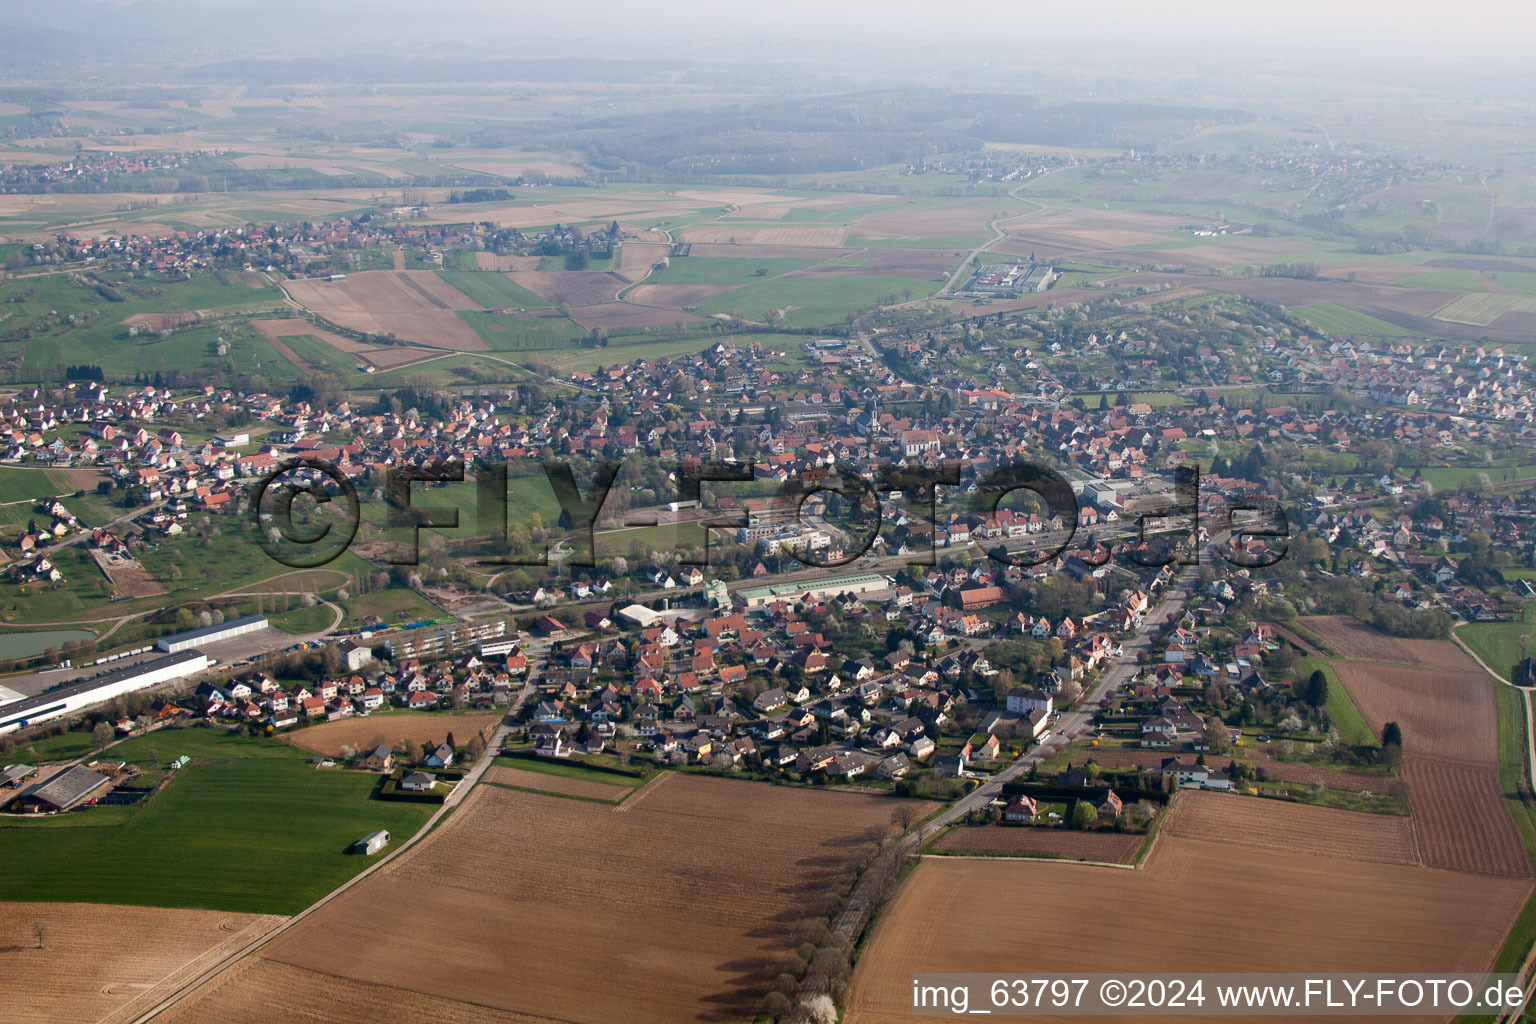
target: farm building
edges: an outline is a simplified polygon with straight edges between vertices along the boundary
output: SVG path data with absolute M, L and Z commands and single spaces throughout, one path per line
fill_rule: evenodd
M 16 799 L 15 806 L 20 811 L 30 813 L 52 813 L 66 811 L 100 795 L 103 789 L 112 785 L 111 779 L 83 766 L 77 766 L 29 789 Z
M 157 646 L 160 650 L 171 653 L 180 653 L 200 644 L 208 644 L 259 631 L 268 627 L 268 620 L 262 615 L 250 615 L 227 621 L 223 623 L 177 634 L 160 639 Z
M 59 687 L 0 707 L 0 735 L 9 732 L 70 714 L 130 692 L 193 675 L 209 667 L 205 653 L 193 650 L 170 655 L 111 672 L 95 678 Z
M 11 788 L 17 787 L 23 782 L 37 774 L 37 768 L 26 764 L 14 764 L 6 766 L 0 773 L 0 786 Z
M 387 846 L 390 840 L 390 833 L 384 829 L 369 834 L 356 842 L 353 848 L 355 852 L 368 856 L 375 854 Z

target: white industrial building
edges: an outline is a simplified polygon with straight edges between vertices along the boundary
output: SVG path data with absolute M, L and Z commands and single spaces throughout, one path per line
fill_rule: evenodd
M 214 643 L 262 630 L 269 626 L 268 620 L 262 615 L 251 615 L 227 621 L 223 623 L 172 635 L 161 639 L 156 645 L 160 650 L 171 653 L 178 653 L 202 645 Z
M 65 685 L 25 699 L 0 706 L 0 735 L 78 712 L 116 697 L 162 683 L 193 675 L 209 666 L 207 655 L 200 651 L 185 651 L 117 670 L 95 678 Z

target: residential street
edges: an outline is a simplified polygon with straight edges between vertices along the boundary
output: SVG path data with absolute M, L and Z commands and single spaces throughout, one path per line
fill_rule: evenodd
M 1099 700 L 1134 677 L 1137 670 L 1137 657 L 1148 649 L 1152 636 L 1160 626 L 1181 612 L 1198 569 L 1192 565 L 1184 571 L 1160 604 L 1151 611 L 1133 637 L 1125 642 L 1122 655 L 1084 696 L 1078 710 L 1062 714 L 1053 731 L 1054 735 L 1047 743 L 1033 748 L 993 775 L 975 790 L 898 840 L 906 853 L 914 852 L 934 829 L 945 827 L 974 810 L 986 807 L 990 801 L 1001 794 L 1003 785 L 1050 756 L 1089 728 Z M 850 945 L 862 930 L 868 917 L 871 876 L 865 875 L 856 884 L 848 902 L 832 931 Z

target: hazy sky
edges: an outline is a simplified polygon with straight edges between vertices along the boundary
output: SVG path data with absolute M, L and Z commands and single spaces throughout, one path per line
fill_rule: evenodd
M 410 0 L 49 0 L 0 0 L 0 25 L 39 26 L 63 35 L 127 36 L 176 45 L 195 38 L 227 49 L 260 38 L 264 49 L 340 53 L 382 47 L 420 52 L 442 42 L 485 56 L 526 56 L 534 49 L 610 55 L 669 56 L 697 49 L 713 57 L 782 56 L 782 48 L 754 50 L 772 41 L 805 40 L 824 61 L 828 46 L 862 57 L 886 48 L 910 56 L 960 50 L 1003 63 L 1075 60 L 1096 71 L 1112 72 L 1114 58 L 1130 55 L 1143 65 L 1165 59 L 1169 71 L 1178 71 L 1182 54 L 1235 62 L 1257 57 L 1271 67 L 1317 54 L 1339 55 L 1338 71 L 1366 61 L 1409 72 L 1416 63 L 1466 63 L 1471 70 L 1489 71 L 1489 63 L 1528 62 L 1536 43 L 1536 0 L 1280 0 L 1088 0 L 1084 3 L 1013 0 L 961 3 L 924 0 L 462 0 L 447 4 Z

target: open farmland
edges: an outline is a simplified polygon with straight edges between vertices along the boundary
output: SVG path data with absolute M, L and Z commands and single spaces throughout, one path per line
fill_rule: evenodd
M 627 281 L 616 274 L 606 271 L 528 271 L 512 275 L 513 282 L 537 295 L 551 304 L 577 306 L 593 305 L 613 301 Z
M 320 328 L 300 319 L 252 321 L 252 326 L 282 351 L 286 347 L 281 339 L 306 336 L 312 337 L 347 356 L 380 369 L 391 369 L 434 357 L 437 353 L 404 346 L 380 346 L 370 345 L 331 331 Z
M 1362 861 L 1410 865 L 1420 863 L 1412 822 L 1404 817 L 1302 805 L 1216 792 L 1191 791 L 1179 794 L 1163 830 L 1168 835 L 1221 842 L 1284 853 L 1323 855 Z
M 1504 797 L 1496 767 L 1458 764 L 1418 757 L 1405 757 L 1401 772 L 1409 788 L 1409 800 L 1425 864 L 1462 871 L 1517 877 L 1529 875 L 1532 870 L 1522 837 Z
M 1398 721 L 1404 735 L 1404 753 L 1465 763 L 1494 764 L 1497 759 L 1497 731 L 1494 681 L 1481 672 L 1451 672 L 1335 660 L 1333 668 L 1371 728 L 1378 736 L 1387 721 Z
M 477 309 L 481 307 L 431 271 L 368 271 L 349 275 L 342 281 L 307 279 L 284 282 L 284 289 L 297 303 L 342 327 L 364 333 L 396 336 L 403 340 L 462 351 L 485 350 L 485 344 L 475 332 L 455 314 L 457 310 Z
M 465 1020 L 478 1007 L 579 1024 L 619 1021 L 665 1024 L 696 1018 L 749 1022 L 804 930 L 823 916 L 870 846 L 870 831 L 888 827 L 899 801 L 887 797 L 808 790 L 667 773 L 619 807 L 489 786 L 477 787 L 463 807 L 429 839 L 263 948 L 259 961 L 193 995 L 168 1020 L 244 1020 L 268 999 L 274 963 L 336 980 L 314 994 L 307 1010 L 325 1019 L 372 1020 L 366 1000 L 380 986 L 407 987 L 413 999 L 462 1001 L 438 1016 Z M 518 964 L 517 982 L 509 985 L 505 967 Z M 474 920 L 496 925 L 467 931 L 461 925 Z
M 1393 638 L 1349 616 L 1311 616 L 1298 619 L 1298 623 L 1337 653 L 1337 657 L 1347 660 L 1389 662 L 1403 665 L 1454 672 L 1479 673 L 1478 667 L 1456 645 L 1442 641 Z
M 1399 646 L 1414 663 L 1462 666 L 1465 670 L 1412 668 L 1377 663 L 1334 661 L 1332 667 L 1372 730 L 1378 734 L 1387 721 L 1396 721 L 1403 731 L 1404 753 L 1401 775 L 1408 788 L 1409 802 L 1424 863 L 1477 873 L 1528 876 L 1531 870 L 1524 842 L 1502 794 L 1498 772 L 1497 683 L 1480 670 L 1454 645 L 1445 641 L 1402 641 Z
M 1516 312 L 1536 312 L 1536 297 L 1525 295 L 1475 292 L 1464 294 L 1437 310 L 1433 316 L 1438 320 L 1477 326 L 1488 326 L 1506 314 Z
M 842 226 L 797 226 L 793 227 L 763 226 L 730 223 L 687 228 L 679 234 L 680 240 L 692 243 L 759 246 L 841 247 L 845 245 L 849 230 Z
M 623 785 L 614 785 L 516 768 L 498 764 L 490 768 L 485 777 L 486 781 L 493 784 L 560 795 L 615 803 L 630 795 L 634 787 Z
M 213 909 L 242 913 L 296 913 L 365 868 L 366 861 L 347 852 L 352 843 L 373 830 L 384 829 L 402 838 L 415 832 L 430 814 L 422 805 L 368 799 L 377 777 L 367 773 L 316 769 L 308 754 L 276 739 L 251 739 L 218 729 L 187 728 L 160 730 L 126 740 L 113 748 L 113 756 L 141 766 L 162 765 L 182 755 L 192 758 L 157 794 L 129 808 L 97 808 L 78 814 L 40 820 L 9 819 L 0 831 L 0 853 L 9 867 L 0 877 L 0 899 L 37 899 Z M 127 813 L 98 817 L 98 828 L 89 816 L 120 810 Z
M 441 743 L 451 731 L 457 743 L 464 743 L 473 735 L 497 724 L 501 719 L 500 714 L 472 714 L 458 715 L 400 712 L 339 719 L 295 731 L 286 737 L 293 745 L 318 754 L 336 756 L 344 745 L 360 750 L 382 744 L 392 747 L 401 740 L 412 745 L 413 751 L 425 743 Z
M 1380 632 L 1349 616 L 1302 616 L 1296 622 L 1337 653 L 1337 657 L 1349 660 L 1393 662 L 1410 666 L 1416 663 L 1410 651 L 1397 639 Z
M 1088 832 L 1062 827 L 1011 826 L 994 823 L 981 826 L 959 826 L 942 836 L 931 848 L 937 853 L 1025 857 L 1127 864 L 1133 863 L 1147 836 L 1138 834 L 1109 832 Z
M 674 308 L 653 307 L 622 302 L 611 302 L 591 305 L 572 310 L 571 318 L 581 326 L 588 329 L 599 327 L 614 331 L 698 322 L 703 318 Z
M 0 903 L 0 999 L 7 1024 L 114 1024 L 130 1020 L 209 963 L 272 929 L 282 917 L 197 910 L 166 910 L 121 906 L 60 903 Z
M 1478 971 L 1489 967 L 1531 890 L 1530 881 L 1477 876 L 1413 866 L 1376 863 L 1164 835 L 1138 872 L 1013 859 L 924 859 L 880 920 L 853 977 L 846 1024 L 898 1024 L 911 1020 L 911 977 L 914 972 L 1016 971 L 1095 972 L 1248 971 L 1257 963 L 1272 971 Z M 1060 1016 L 1059 1021 L 1087 1021 L 1099 1018 Z
M 154 1019 L 159 1024 L 205 1024 L 215 1020 L 222 1024 L 271 1024 L 275 1021 L 325 1021 L 343 1019 L 379 1024 L 421 1024 L 426 1021 L 442 1021 L 457 1024 L 550 1024 L 537 1018 L 384 984 L 362 982 L 250 956 Z M 346 1007 L 346 1018 L 325 1013 L 317 1015 L 317 1008 Z

